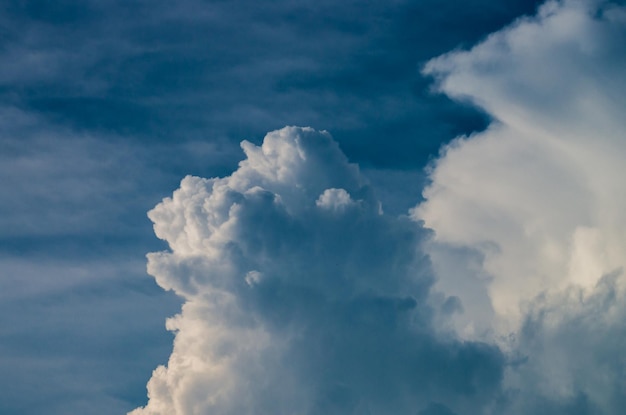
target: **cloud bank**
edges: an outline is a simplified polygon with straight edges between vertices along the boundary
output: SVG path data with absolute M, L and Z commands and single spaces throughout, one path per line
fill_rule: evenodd
M 414 413 L 431 408 L 470 408 L 477 411 L 496 394 L 502 373 L 502 356 L 496 348 L 482 343 L 437 339 L 432 326 L 434 312 L 427 300 L 432 280 L 426 257 L 417 254 L 425 232 L 407 217 L 387 217 L 356 166 L 349 163 L 329 134 L 306 128 L 288 127 L 268 134 L 260 147 L 247 142 L 241 143 L 247 157 L 230 177 L 210 179 L 186 177 L 178 190 L 149 213 L 158 236 L 168 242 L 172 251 L 150 254 L 148 269 L 163 288 L 172 290 L 186 300 L 181 313 L 168 321 L 168 328 L 176 333 L 174 349 L 167 366 L 156 369 L 148 385 L 149 403 L 132 414 L 348 414 Z

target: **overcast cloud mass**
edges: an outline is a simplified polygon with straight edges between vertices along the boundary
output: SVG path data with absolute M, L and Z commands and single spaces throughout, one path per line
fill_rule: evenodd
M 402 414 L 423 415 L 622 414 L 626 404 L 625 220 L 623 110 L 626 106 L 626 8 L 620 0 L 498 1 L 405 0 L 360 2 L 310 1 L 65 1 L 8 1 L 0 5 L 0 332 L 0 414 L 131 414 L 136 415 L 239 414 Z

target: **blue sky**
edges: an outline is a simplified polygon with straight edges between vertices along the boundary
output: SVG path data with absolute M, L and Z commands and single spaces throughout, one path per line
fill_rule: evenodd
M 625 339 L 622 275 L 626 201 L 622 188 L 623 122 L 626 13 L 621 2 L 592 0 L 536 1 L 353 1 L 104 1 L 7 1 L 0 6 L 0 308 L 0 413 L 7 414 L 125 413 L 141 407 L 137 414 L 361 414 L 414 413 L 425 415 L 522 413 L 616 414 L 626 405 L 622 350 Z

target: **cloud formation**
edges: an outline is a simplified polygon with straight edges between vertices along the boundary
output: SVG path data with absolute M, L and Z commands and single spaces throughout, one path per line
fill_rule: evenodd
M 491 340 L 520 357 L 519 366 L 509 368 L 504 382 L 510 390 L 508 413 L 618 414 L 624 407 L 624 387 L 626 380 L 622 347 L 625 343 L 623 316 L 626 309 L 623 272 L 626 247 L 626 194 L 623 187 L 626 125 L 622 112 L 626 105 L 626 54 L 623 47 L 626 41 L 626 8 L 614 2 L 566 0 L 546 2 L 535 17 L 521 19 L 511 26 L 492 35 L 469 51 L 456 51 L 428 62 L 424 72 L 435 77 L 439 90 L 456 99 L 468 101 L 485 109 L 496 121 L 484 132 L 458 139 L 446 146 L 430 173 L 431 183 L 424 192 L 425 201 L 412 214 L 435 232 L 428 249 L 438 278 L 437 289 L 460 298 L 464 312 L 455 323 L 461 338 Z
M 430 169 L 431 184 L 424 191 L 425 201 L 412 210 L 411 217 L 386 215 L 359 168 L 350 163 L 327 133 L 292 126 L 267 134 L 261 146 L 242 142 L 246 158 L 230 176 L 210 179 L 187 176 L 178 190 L 149 213 L 158 237 L 168 242 L 170 251 L 149 254 L 148 269 L 160 286 L 184 298 L 182 311 L 166 323 L 176 336 L 168 365 L 156 368 L 148 385 L 149 402 L 132 415 L 183 414 L 459 414 L 620 414 L 626 404 L 624 347 L 626 307 L 623 251 L 626 246 L 626 197 L 622 188 L 625 124 L 619 111 L 626 106 L 625 66 L 626 8 L 612 2 L 571 0 L 547 2 L 534 17 L 521 19 L 467 51 L 455 51 L 430 61 L 423 69 L 446 95 L 481 107 L 495 120 L 486 131 L 457 139 L 445 147 Z
M 431 307 L 428 300 L 432 279 L 426 258 L 417 252 L 425 232 L 407 217 L 387 217 L 356 165 L 350 164 L 330 135 L 307 128 L 288 127 L 268 134 L 260 147 L 244 141 L 242 145 L 247 157 L 230 177 L 209 179 L 186 177 L 178 190 L 149 213 L 157 235 L 169 243 L 171 251 L 149 254 L 148 270 L 162 287 L 175 292 L 186 300 L 181 313 L 167 321 L 168 328 L 176 333 L 174 349 L 167 365 L 156 369 L 148 385 L 149 403 L 131 414 L 332 414 L 441 413 L 475 413 L 497 394 L 503 368 L 503 358 L 497 348 L 480 343 L 439 339 L 434 333 Z
M 289 123 L 329 128 L 352 160 L 359 161 L 376 187 L 387 211 L 403 212 L 415 203 L 421 190 L 422 163 L 448 137 L 484 125 L 484 119 L 473 110 L 425 93 L 428 82 L 415 70 L 418 64 L 462 42 L 471 42 L 534 7 L 535 0 L 509 0 L 505 7 L 490 0 L 470 0 L 460 9 L 454 0 L 408 0 L 353 2 L 295 0 L 266 2 L 250 0 L 210 1 L 201 0 L 67 1 L 0 1 L 0 213 L 1 354 L 0 414 L 13 415 L 85 413 L 96 414 L 123 413 L 145 402 L 145 384 L 151 369 L 170 355 L 171 338 L 160 322 L 180 306 L 170 293 L 163 292 L 144 274 L 143 253 L 164 247 L 154 236 L 145 212 L 176 187 L 183 175 L 222 176 L 233 171 L 240 157 L 239 142 L 245 137 L 259 144 L 265 133 Z M 90 364 L 78 356 L 91 349 Z

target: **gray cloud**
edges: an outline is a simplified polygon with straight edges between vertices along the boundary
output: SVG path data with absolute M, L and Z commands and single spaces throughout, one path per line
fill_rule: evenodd
M 517 413 L 592 414 L 619 414 L 623 410 L 626 400 L 624 392 L 626 361 L 623 356 L 623 348 L 626 341 L 626 332 L 623 322 L 626 315 L 623 293 L 624 278 L 621 270 L 601 279 L 591 293 L 577 287 L 571 287 L 563 292 L 538 298 L 533 303 L 522 327 L 519 338 L 519 350 L 528 360 L 511 374 L 510 385 L 516 392 L 513 405 Z

